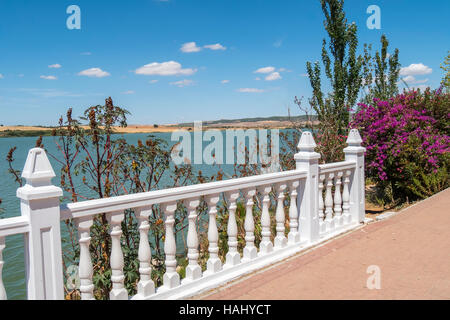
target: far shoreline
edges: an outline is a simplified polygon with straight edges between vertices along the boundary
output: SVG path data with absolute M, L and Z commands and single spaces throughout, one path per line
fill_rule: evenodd
M 306 125 L 304 121 L 293 123 L 295 122 L 283 120 L 285 121 L 263 120 L 265 121 L 252 121 L 224 123 L 218 122 L 209 124 L 205 121 L 202 126 L 202 130 L 209 130 L 213 129 L 218 130 L 226 130 L 269 129 L 290 129 L 295 127 L 295 125 Z M 135 125 L 131 124 L 126 127 L 113 127 L 116 134 L 149 133 L 170 133 L 181 130 L 194 131 L 194 126 L 186 124 L 172 125 Z M 0 137 L 22 137 L 45 136 L 51 136 L 53 130 L 57 127 L 31 126 L 25 126 L 18 125 L 14 126 L 0 126 Z M 88 129 L 88 126 L 81 126 L 85 129 Z

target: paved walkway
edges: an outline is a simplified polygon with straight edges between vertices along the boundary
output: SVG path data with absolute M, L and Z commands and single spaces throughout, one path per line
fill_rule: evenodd
M 242 279 L 196 298 L 211 299 L 248 299 L 252 300 L 265 299 L 273 300 L 278 299 L 450 299 L 450 188 L 407 209 L 387 219 L 371 223 L 362 228 L 333 240 L 321 246 Z M 367 268 L 373 264 L 380 268 L 380 289 L 367 289 L 367 280 L 372 274 L 367 273 Z

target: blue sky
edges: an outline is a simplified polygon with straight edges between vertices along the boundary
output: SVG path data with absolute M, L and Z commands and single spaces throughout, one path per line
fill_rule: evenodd
M 106 97 L 111 96 L 115 104 L 127 108 L 131 113 L 129 124 L 174 123 L 185 121 L 280 115 L 287 115 L 288 106 L 295 112 L 294 96 L 310 97 L 311 91 L 305 68 L 306 62 L 320 59 L 322 40 L 325 36 L 322 11 L 318 0 L 170 0 L 109 1 L 96 0 L 50 1 L 0 0 L 0 125 L 55 125 L 60 115 L 65 113 L 68 107 L 73 107 L 76 116 L 90 105 L 103 104 Z M 377 50 L 381 34 L 386 34 L 390 42 L 390 51 L 399 47 L 404 78 L 413 86 L 438 86 L 443 73 L 439 67 L 450 48 L 450 1 L 396 0 L 345 0 L 345 7 L 348 20 L 357 23 L 361 49 L 363 43 L 372 43 Z M 81 10 L 81 30 L 68 30 L 66 8 L 71 5 L 78 5 Z M 381 10 L 381 29 L 367 29 L 366 22 L 368 16 L 366 10 L 369 5 L 378 5 Z

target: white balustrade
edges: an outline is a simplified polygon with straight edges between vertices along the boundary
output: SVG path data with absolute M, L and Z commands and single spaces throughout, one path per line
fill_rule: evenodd
M 330 230 L 334 228 L 333 213 L 333 204 L 332 189 L 333 185 L 334 173 L 328 173 L 326 177 L 326 185 L 325 206 L 325 216 L 326 230 Z
M 239 264 L 241 259 L 240 254 L 238 251 L 238 229 L 236 219 L 236 211 L 237 207 L 236 202 L 239 196 L 238 190 L 233 192 L 227 192 L 226 197 L 228 201 L 228 208 L 229 214 L 227 227 L 228 241 L 228 251 L 226 255 L 226 262 L 224 268 L 235 266 Z
M 325 175 L 321 174 L 319 177 L 318 191 L 319 201 L 318 205 L 319 211 L 318 215 L 319 217 L 319 232 L 322 233 L 326 231 L 326 224 L 324 221 L 325 215 L 324 210 L 324 206 L 323 193 L 324 185 Z
M 176 287 L 180 285 L 180 277 L 176 270 L 177 263 L 176 258 L 176 243 L 174 231 L 174 227 L 175 219 L 174 215 L 177 208 L 177 202 L 173 202 L 171 203 L 166 203 L 162 205 L 162 209 L 166 216 L 165 223 L 165 239 L 164 243 L 165 261 L 166 271 L 163 277 L 163 283 L 164 289 L 171 289 Z
M 350 207 L 349 201 L 350 199 L 349 187 L 351 170 L 345 170 L 344 173 L 344 182 L 342 198 L 343 198 L 343 203 L 342 207 L 343 209 L 343 213 L 344 223 L 346 223 L 346 224 L 351 222 L 351 216 L 349 211 Z
M 121 246 L 121 238 L 122 232 L 121 223 L 124 218 L 124 211 L 118 211 L 107 214 L 107 218 L 110 225 L 111 246 L 110 267 L 111 265 L 112 274 L 111 276 L 112 288 L 110 292 L 110 300 L 124 300 L 128 299 L 128 294 L 126 289 L 124 286 L 124 281 L 125 277 L 123 271 L 124 265 L 124 261 L 123 254 Z
M 274 248 L 284 248 L 287 244 L 287 239 L 285 233 L 285 221 L 284 200 L 285 196 L 284 193 L 287 187 L 287 183 L 281 183 L 276 185 L 277 200 L 276 213 L 276 236 L 274 240 Z
M 0 299 L 7 299 L 2 279 L 3 253 L 6 235 L 25 234 L 25 248 L 27 275 L 27 291 L 29 299 L 63 299 L 61 239 L 59 227 L 61 220 L 73 219 L 77 227 L 80 247 L 79 271 L 81 299 L 94 299 L 93 266 L 96 262 L 92 260 L 89 250 L 91 238 L 90 229 L 97 214 L 105 214 L 110 225 L 111 246 L 110 261 L 112 287 L 110 293 L 110 300 L 129 299 L 125 285 L 124 262 L 121 239 L 122 231 L 121 226 L 125 210 L 133 209 L 138 220 L 139 238 L 138 258 L 139 262 L 139 280 L 136 285 L 137 294 L 131 299 L 176 299 L 188 297 L 231 280 L 242 274 L 254 271 L 261 267 L 291 256 L 307 247 L 329 239 L 336 234 L 356 227 L 364 218 L 364 149 L 361 145 L 361 138 L 356 130 L 351 130 L 347 142 L 349 146 L 344 149 L 346 161 L 318 165 L 320 155 L 313 150 L 316 146 L 311 132 L 303 132 L 298 147 L 299 152 L 295 154 L 296 170 L 272 173 L 181 187 L 59 205 L 61 189 L 51 184 L 51 178 L 55 176 L 44 150 L 36 148 L 30 150 L 22 175 L 28 181 L 25 186 L 18 189 L 17 194 L 21 201 L 21 217 L 0 219 Z M 164 213 L 164 237 L 165 271 L 161 287 L 156 288 L 152 278 L 152 255 L 149 236 L 150 225 L 149 218 L 155 205 L 159 205 Z M 186 206 L 188 220 L 186 277 L 181 281 L 177 271 L 175 223 L 175 213 L 179 202 Z M 207 269 L 203 274 L 199 262 L 199 205 L 202 198 L 206 200 L 208 207 L 208 246 L 209 258 L 205 265 Z M 228 249 L 223 267 L 219 251 L 219 237 L 217 219 L 219 201 L 222 195 L 227 203 L 228 218 L 227 223 Z M 253 215 L 254 199 L 257 189 L 261 199 L 261 241 L 258 249 L 255 244 L 255 219 Z M 245 206 L 244 236 L 245 242 L 242 259 L 238 249 L 239 231 L 237 217 L 238 202 Z M 270 194 L 273 189 L 276 199 L 276 209 L 275 213 L 276 233 L 272 244 L 270 208 Z M 286 191 L 289 195 L 289 231 L 286 237 L 284 200 Z M 239 201 L 240 191 L 244 197 Z
M 0 300 L 6 300 L 7 298 L 7 296 L 5 288 L 3 283 L 2 272 L 4 263 L 2 254 L 4 249 L 5 249 L 5 237 L 1 237 L 0 235 Z
M 185 205 L 188 211 L 188 232 L 187 237 L 188 255 L 187 253 L 188 261 L 188 265 L 186 268 L 186 276 L 183 282 L 193 281 L 202 277 L 202 271 L 200 266 L 198 263 L 199 254 L 198 249 L 199 245 L 196 221 L 197 223 L 197 208 L 200 203 L 200 199 L 190 199 L 185 201 Z
M 154 283 L 151 277 L 152 270 L 151 263 L 152 256 L 151 249 L 149 243 L 148 233 L 150 228 L 149 219 L 152 213 L 151 207 L 147 207 L 143 208 L 137 208 L 134 210 L 136 216 L 139 221 L 139 231 L 140 237 L 138 253 L 139 265 L 139 270 L 140 278 L 137 287 L 137 292 L 141 297 L 145 297 L 149 296 L 155 292 L 155 288 Z
M 272 189 L 271 185 L 267 185 L 259 188 L 259 190 L 262 196 L 262 201 L 261 224 L 261 229 L 262 229 L 261 233 L 262 239 L 259 248 L 259 254 L 261 255 L 269 253 L 273 251 L 273 245 L 271 241 L 270 216 L 269 210 L 270 202 L 270 198 L 269 194 Z
M 341 185 L 342 184 L 341 180 L 343 173 L 342 171 L 338 171 L 336 175 L 335 176 L 335 182 L 334 203 L 334 211 L 335 215 L 334 217 L 335 225 L 340 227 L 343 223 L 342 210 L 341 204 L 342 206 Z
M 220 259 L 218 255 L 219 250 L 218 245 L 219 236 L 216 221 L 217 210 L 216 206 L 220 198 L 219 195 L 212 195 L 207 198 L 207 202 L 209 207 L 208 239 L 209 243 L 208 249 L 209 253 L 209 258 L 207 262 L 207 269 L 204 274 L 213 274 L 219 272 L 222 268 L 222 264 Z
M 76 220 L 76 224 L 78 232 L 80 252 L 79 265 L 79 269 L 78 273 L 80 280 L 80 291 L 82 300 L 94 300 L 94 286 L 92 281 L 93 273 L 93 269 L 90 251 L 89 248 L 91 239 L 90 234 L 90 229 L 93 224 L 93 217 L 85 217 Z
M 244 248 L 243 255 L 243 260 L 247 261 L 253 259 L 257 257 L 257 249 L 254 244 L 255 238 L 254 232 L 255 228 L 254 226 L 253 207 L 254 204 L 253 199 L 256 193 L 256 189 L 247 189 L 245 193 L 246 195 L 246 214 L 244 223 L 245 233 L 245 238 L 246 244 Z
M 300 234 L 298 231 L 298 221 L 297 198 L 297 189 L 299 185 L 299 181 L 291 181 L 289 186 L 290 190 L 290 198 L 289 219 L 289 224 L 290 230 L 288 234 L 288 243 L 293 244 L 298 243 L 300 240 Z

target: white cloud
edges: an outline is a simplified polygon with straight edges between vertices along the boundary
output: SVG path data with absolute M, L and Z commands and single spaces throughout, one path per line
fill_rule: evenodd
M 50 76 L 41 75 L 40 77 L 41 79 L 52 80 L 57 80 L 57 77 L 56 76 L 48 75 Z
M 47 89 L 27 88 L 19 88 L 18 91 L 45 98 L 62 97 L 78 97 L 82 96 L 81 94 L 77 94 L 65 91 L 61 91 L 56 89 Z
M 194 81 L 192 80 L 191 80 L 186 79 L 182 80 L 174 82 L 170 82 L 170 85 L 174 85 L 179 87 L 183 87 L 193 85 L 194 83 Z
M 189 43 L 184 43 L 180 49 L 182 52 L 189 53 L 194 52 L 198 52 L 202 49 L 199 47 L 198 48 L 195 42 L 187 42 Z
M 274 72 L 265 77 L 266 82 L 267 81 L 271 81 L 278 80 L 282 78 L 280 74 L 278 73 L 280 72 Z
M 0 75 L 0 79 L 4 78 L 4 77 L 1 73 Z
M 107 72 L 102 70 L 99 68 L 91 68 L 82 71 L 77 74 L 80 76 L 84 76 L 100 78 L 108 76 L 110 76 L 110 73 Z
M 59 64 L 53 64 L 48 66 L 50 68 L 59 68 L 63 67 Z
M 173 61 L 169 61 L 167 62 L 161 62 L 163 63 L 154 62 L 143 66 L 135 70 L 135 74 L 148 75 L 173 76 L 174 75 L 191 75 L 195 73 L 198 69 L 190 69 L 192 68 L 183 69 L 180 63 Z
M 415 77 L 411 75 L 409 75 L 401 79 L 404 81 L 407 82 L 413 82 L 415 81 Z
M 89 52 L 84 52 L 80 53 L 80 55 L 90 55 L 93 53 Z
M 150 79 L 149 83 L 153 84 L 159 81 L 155 79 L 151 80 Z
M 413 89 L 415 90 L 420 89 L 422 91 L 426 90 L 429 86 L 430 85 L 420 85 L 416 86 L 410 86 L 409 89 Z
M 251 88 L 241 88 L 237 90 L 238 92 L 251 93 L 260 93 L 265 91 L 263 89 Z
M 207 48 L 211 50 L 226 50 L 226 47 L 223 46 L 219 43 L 216 44 L 206 45 L 205 44 L 204 48 Z
M 18 74 L 18 77 L 24 77 L 24 74 Z
M 283 40 L 281 39 L 279 40 L 277 40 L 277 41 L 273 43 L 273 46 L 277 48 L 281 47 L 281 46 L 283 42 Z
M 409 75 L 401 79 L 405 82 L 415 84 L 422 84 L 428 82 L 429 80 L 428 78 L 420 80 L 418 80 L 414 77 L 415 76 Z
M 260 77 L 256 77 L 256 78 L 254 79 L 258 81 L 262 79 Z
M 404 67 L 400 69 L 400 75 L 403 76 L 423 75 L 432 73 L 432 69 L 425 65 L 421 63 L 417 64 L 412 64 L 407 67 Z
M 121 93 L 126 95 L 133 94 L 136 92 L 132 90 L 128 90 L 124 92 Z
M 256 73 L 261 73 L 265 74 L 267 73 L 271 73 L 275 71 L 275 68 L 271 66 L 267 66 L 269 67 L 264 67 L 260 68 L 253 72 Z
M 229 80 L 222 80 L 221 83 L 224 84 L 228 83 L 231 81 Z

